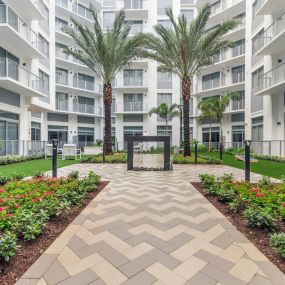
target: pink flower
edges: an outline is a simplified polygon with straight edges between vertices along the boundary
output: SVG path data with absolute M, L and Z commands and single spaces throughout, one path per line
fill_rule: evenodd
M 3 203 L 4 201 L 4 200 L 0 198 L 0 203 Z
M 282 202 L 281 207 L 285 208 L 285 203 L 283 203 Z
M 4 208 L 2 207 L 0 207 L 0 212 L 4 211 Z
M 261 197 L 265 195 L 261 193 L 256 193 L 256 197 Z
M 38 181 L 42 181 L 43 179 L 43 177 L 38 177 Z
M 10 213 L 7 213 L 6 216 L 9 217 L 14 216 Z
M 6 190 L 2 188 L 1 190 L 0 188 L 0 193 L 6 192 L 4 191 Z

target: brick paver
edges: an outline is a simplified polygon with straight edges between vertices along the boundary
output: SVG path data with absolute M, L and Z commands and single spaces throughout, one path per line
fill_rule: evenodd
M 34 284 L 38 285 L 71 284 L 85 285 L 114 284 L 164 284 L 177 285 L 181 284 L 206 285 L 241 285 L 245 284 L 254 285 L 258 284 L 285 285 L 285 276 L 253 245 L 214 207 L 189 183 L 197 180 L 200 173 L 212 173 L 218 175 L 233 173 L 237 179 L 243 179 L 244 172 L 227 166 L 188 166 L 176 165 L 173 172 L 126 172 L 126 165 L 106 165 L 80 164 L 59 169 L 59 175 L 65 175 L 75 169 L 80 171 L 81 175 L 87 174 L 91 169 L 110 182 L 106 188 L 95 198 L 23 276 L 16 284 Z M 259 179 L 260 175 L 252 174 L 253 180 Z

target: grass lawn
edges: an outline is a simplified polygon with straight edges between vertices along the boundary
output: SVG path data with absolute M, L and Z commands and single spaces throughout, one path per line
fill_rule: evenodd
M 283 174 L 285 177 L 285 164 L 283 163 L 276 162 L 263 160 L 259 160 L 258 163 L 251 163 L 251 171 L 262 175 L 269 176 L 275 178 L 280 179 Z M 241 169 L 244 169 L 244 162 L 236 160 L 237 159 L 233 156 L 228 154 L 223 154 L 223 164 Z M 202 152 L 201 154 L 207 155 L 208 156 L 212 156 L 216 158 L 219 158 L 219 153 L 217 152 Z
M 44 160 L 46 159 L 38 159 L 40 160 L 35 160 L 18 163 L 7 165 L 1 165 L 0 168 L 0 174 L 8 175 L 8 176 L 13 174 L 16 173 L 22 173 L 26 176 L 30 176 L 34 173 L 38 171 L 48 171 L 52 169 L 52 160 L 50 159 Z M 58 168 L 71 165 L 76 163 L 80 163 L 80 160 L 58 160 L 57 164 Z

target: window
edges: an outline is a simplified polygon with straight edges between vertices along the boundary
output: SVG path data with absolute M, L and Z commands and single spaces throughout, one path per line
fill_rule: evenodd
M 43 8 L 42 12 L 44 15 L 47 23 L 49 26 L 49 11 L 48 7 L 44 4 L 43 3 Z
M 245 39 L 243 39 L 238 41 L 237 41 L 233 44 L 235 45 L 232 49 L 232 57 L 235 57 L 245 54 Z
M 73 106 L 74 112 L 86 113 L 93 114 L 94 114 L 94 100 L 93 98 L 78 96 L 75 100 L 74 98 Z
M 68 85 L 68 70 L 57 68 L 56 69 L 56 83 L 62 85 Z
M 211 5 L 211 15 L 214 15 L 218 13 L 222 10 L 221 2 L 220 0 L 216 2 Z
M 94 128 L 80 127 L 78 127 L 78 147 L 90 146 L 91 145 L 94 143 L 94 137 L 95 133 L 94 132 Z
M 56 109 L 59 110 L 64 111 L 68 111 L 68 95 L 67 93 L 57 92 L 56 93 Z
M 172 89 L 172 74 L 170 73 L 166 73 L 157 71 L 157 88 L 160 89 Z
M 202 128 L 202 141 L 204 145 L 208 145 L 210 141 L 210 134 L 211 136 L 212 147 L 217 148 L 218 148 L 218 144 L 220 137 L 220 131 L 219 127 L 212 127 L 211 129 L 209 128 Z
M 49 93 L 49 75 L 48 75 L 44 72 L 41 70 L 39 70 L 40 86 L 40 91 L 46 94 Z
M 194 10 L 182 10 L 181 9 L 180 14 L 185 16 L 186 20 L 189 22 L 193 21 L 194 17 Z
M 124 86 L 143 86 L 143 70 L 141 69 L 135 69 L 131 70 L 124 70 Z
M 258 142 L 263 141 L 263 117 L 261 116 L 262 117 L 257 117 L 252 119 L 252 141 L 254 142 Z
M 232 114 L 231 117 L 231 122 L 244 122 L 245 120 L 245 114 L 243 113 L 239 113 L 235 114 Z
M 115 0 L 103 0 L 103 7 L 115 7 Z
M 143 9 L 143 1 L 145 0 L 124 0 L 124 8 L 127 9 Z
M 143 21 L 129 21 L 129 23 L 131 26 L 130 35 L 136 35 L 143 32 Z
M 109 12 L 104 11 L 103 14 L 103 28 L 105 29 L 109 28 L 109 29 L 113 27 L 114 20 L 115 18 L 115 14 L 116 13 L 112 12 L 107 11 Z
M 67 143 L 68 139 L 68 128 L 67 126 L 49 125 L 48 126 L 48 141 L 50 141 L 54 139 L 59 140 L 60 143 L 62 144 Z
M 41 124 L 36 122 L 31 122 L 31 140 L 34 141 L 40 141 L 41 139 Z
M 143 127 L 141 126 L 124 126 L 124 147 L 126 150 L 127 146 L 126 137 L 128 136 L 143 135 Z M 139 143 L 139 142 L 135 142 L 134 145 L 140 144 Z
M 260 79 L 262 75 L 263 77 L 264 72 L 264 68 L 263 66 L 257 70 L 256 71 L 252 73 L 252 89 L 254 90 L 258 88 L 261 84 L 261 80 Z
M 56 57 L 59 58 L 63 59 L 68 60 L 69 56 L 65 53 L 64 54 L 64 49 L 68 48 L 66 47 L 68 46 L 58 43 L 56 43 Z
M 82 5 L 80 4 L 79 3 L 77 9 L 78 14 L 85 18 L 90 19 L 88 20 L 93 20 L 93 16 L 90 10 Z
M 163 103 L 167 104 L 169 106 L 173 105 L 172 104 L 172 94 L 170 93 L 160 93 L 158 94 L 157 95 L 157 106 L 161 105 Z M 157 117 L 157 121 L 160 122 L 164 122 L 164 120 L 158 116 Z
M 264 30 L 263 28 L 262 30 L 261 30 L 256 34 L 252 40 L 252 53 L 253 55 L 263 47 L 265 43 Z
M 68 8 L 68 0 L 56 0 L 56 4 L 65 8 Z
M 0 76 L 7 76 L 14 79 L 18 81 L 19 79 L 19 59 L 4 49 L 0 47 Z
M 245 91 L 238 91 L 234 93 L 240 94 L 239 95 L 239 99 L 232 100 L 231 103 L 231 110 L 241 110 L 245 108 Z
M 232 68 L 232 84 L 241 83 L 239 82 L 244 82 L 245 80 L 245 65 L 241 65 L 243 66 L 239 66 Z
M 39 49 L 48 59 L 49 57 L 49 42 L 40 34 L 38 35 L 39 41 Z
M 139 111 L 143 111 L 143 94 L 124 94 L 124 111 L 129 112 Z
M 55 27 L 57 31 L 62 31 L 63 28 L 67 26 L 68 26 L 68 22 L 64 20 L 57 17 L 55 19 Z
M 239 125 L 237 126 L 232 126 L 232 147 L 239 148 L 243 147 L 243 145 L 245 134 L 245 129 L 244 125 Z
M 180 3 L 181 5 L 194 4 L 194 0 L 180 0 Z
M 166 28 L 172 28 L 173 27 L 171 21 L 169 20 L 158 20 L 158 24 L 159 24 Z
M 165 125 L 161 126 L 157 126 L 157 136 L 170 136 L 170 145 L 172 145 L 172 126 L 170 125 L 167 126 Z M 165 143 L 162 143 L 158 142 L 157 145 L 158 148 L 163 148 L 164 144 Z
M 93 91 L 94 89 L 95 80 L 94 77 L 79 73 L 78 74 L 74 74 L 73 79 L 73 85 L 74 87 L 82 89 L 87 90 Z
M 172 8 L 172 0 L 158 0 L 157 14 L 160 15 L 165 15 L 165 10 L 168 8 Z
M 216 72 L 208 75 L 203 76 L 202 79 L 203 86 L 203 90 L 206 90 L 216 88 L 220 86 L 220 72 Z

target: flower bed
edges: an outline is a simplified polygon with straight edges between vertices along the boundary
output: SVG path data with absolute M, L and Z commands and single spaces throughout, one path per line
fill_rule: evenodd
M 52 178 L 40 177 L 29 180 L 21 181 L 12 181 L 1 187 L 0 192 L 0 262 L 7 262 L 15 255 L 18 247 L 18 241 L 24 240 L 27 241 L 34 241 L 38 236 L 42 234 L 47 224 L 50 219 L 58 219 L 68 213 L 72 207 L 80 205 L 89 192 L 94 191 L 100 182 L 100 177 L 91 172 L 84 179 L 78 179 L 78 172 L 73 172 L 66 178 L 63 177 L 58 179 Z
M 245 233 L 248 233 L 247 237 L 256 241 L 254 237 L 250 233 L 253 233 L 259 240 L 258 247 L 271 257 L 277 260 L 277 264 L 285 273 L 285 262 L 281 260 L 285 257 L 285 195 L 285 182 L 279 183 L 272 183 L 268 178 L 264 178 L 255 184 L 242 181 L 240 182 L 233 180 L 233 176 L 226 173 L 223 177 L 217 178 L 214 176 L 205 174 L 200 176 L 202 186 L 202 190 L 206 196 L 216 198 L 212 201 L 220 209 L 218 203 L 222 204 L 224 210 L 233 218 L 233 222 L 239 225 L 243 225 L 250 230 L 245 229 Z M 276 258 L 274 254 L 280 255 Z M 272 253 L 267 253 L 271 249 Z

